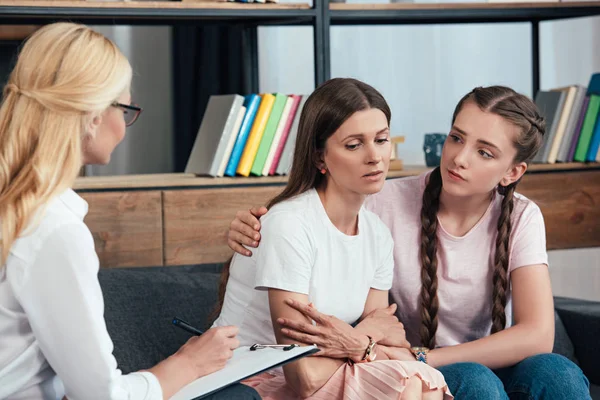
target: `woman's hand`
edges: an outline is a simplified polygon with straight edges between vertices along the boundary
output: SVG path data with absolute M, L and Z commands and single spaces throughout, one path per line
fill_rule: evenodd
M 164 398 L 168 399 L 183 387 L 198 378 L 222 369 L 233 354 L 233 350 L 239 346 L 239 342 L 236 337 L 239 328 L 233 326 L 211 328 L 202 335 L 192 337 L 174 354 L 148 370 L 156 376 L 161 386 Z
M 369 342 L 367 335 L 357 332 L 348 324 L 333 316 L 323 314 L 310 305 L 304 304 L 294 300 L 288 299 L 285 303 L 303 314 L 307 317 L 316 322 L 316 326 L 311 324 L 280 318 L 276 321 L 281 325 L 286 327 L 281 330 L 282 334 L 292 339 L 308 345 L 316 344 L 321 351 L 315 355 L 336 358 L 349 358 L 355 361 L 360 361 L 363 357 L 368 346 Z M 377 341 L 379 337 L 372 338 Z
M 393 304 L 383 309 L 377 309 L 369 314 L 356 326 L 355 330 L 361 333 L 372 335 L 371 332 L 380 332 L 383 338 L 377 342 L 379 344 L 393 347 L 408 348 L 412 347 L 406 339 L 406 335 L 403 324 L 399 322 L 395 314 L 397 308 L 396 304 Z
M 226 327 L 216 327 L 210 329 L 200 336 L 195 336 L 189 339 L 175 354 L 186 362 L 193 370 L 197 371 L 198 377 L 204 376 L 220 370 L 225 367 L 226 363 L 232 356 L 234 351 L 240 344 L 237 338 L 238 328 L 234 326 L 228 326 Z
M 248 211 L 238 211 L 236 214 L 236 218 L 231 222 L 228 234 L 228 246 L 234 251 L 242 255 L 251 256 L 252 252 L 246 249 L 243 245 L 250 247 L 257 247 L 260 240 L 260 225 L 259 218 L 268 212 L 265 207 L 253 207 Z

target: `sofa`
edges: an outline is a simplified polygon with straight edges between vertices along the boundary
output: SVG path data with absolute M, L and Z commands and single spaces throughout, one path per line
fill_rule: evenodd
M 114 354 L 122 371 L 126 373 L 150 367 L 172 354 L 189 338 L 189 334 L 173 326 L 171 320 L 176 316 L 201 329 L 209 327 L 214 319 L 214 315 L 221 264 L 204 264 L 191 266 L 163 267 L 103 268 L 99 271 L 99 279 L 103 292 L 105 304 L 105 318 L 108 330 L 114 343 Z M 598 343 L 600 332 L 600 303 L 559 297 L 555 297 L 556 330 L 554 352 L 564 355 L 579 365 L 589 380 L 593 400 L 600 400 L 600 347 Z

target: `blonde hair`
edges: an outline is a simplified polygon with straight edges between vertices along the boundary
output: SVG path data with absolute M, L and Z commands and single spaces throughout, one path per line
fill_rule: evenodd
M 6 263 L 10 249 L 14 242 L 30 224 L 34 215 L 53 197 L 72 186 L 82 165 L 82 138 L 90 121 L 104 111 L 129 88 L 132 72 L 129 62 L 112 41 L 83 25 L 68 23 L 56 23 L 44 26 L 34 33 L 22 47 L 15 66 L 4 89 L 4 98 L 0 107 L 0 202 L 1 243 L 0 266 Z

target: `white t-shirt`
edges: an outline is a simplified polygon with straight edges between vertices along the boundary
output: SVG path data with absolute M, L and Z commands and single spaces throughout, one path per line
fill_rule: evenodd
M 162 400 L 162 390 L 156 377 L 148 372 L 122 374 L 112 353 L 113 345 L 105 326 L 103 297 L 97 276 L 99 266 L 92 235 L 83 221 L 88 209 L 87 203 L 72 190 L 68 190 L 49 203 L 38 225 L 31 229 L 14 242 L 6 264 L 0 268 L 0 398 L 14 400 L 29 399 L 60 400 L 66 395 L 69 400 L 90 399 L 107 400 Z
M 274 206 L 261 220 L 261 243 L 251 257 L 235 255 L 232 261 L 223 308 L 214 326 L 236 325 L 240 327 L 238 337 L 242 345 L 276 343 L 270 312 L 267 287 L 305 294 L 318 310 L 326 314 L 333 315 L 348 323 L 355 323 L 362 314 L 370 288 L 382 290 L 390 290 L 393 277 L 393 244 L 390 232 L 377 216 L 363 207 L 359 211 L 358 234 L 353 236 L 347 235 L 338 230 L 329 219 L 316 191 L 312 189 L 304 193 Z

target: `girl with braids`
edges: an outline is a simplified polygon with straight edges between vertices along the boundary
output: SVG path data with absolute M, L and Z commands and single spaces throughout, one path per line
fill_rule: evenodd
M 113 345 L 103 317 L 104 303 L 97 275 L 99 266 L 92 235 L 83 221 L 89 205 L 71 189 L 83 164 L 107 164 L 115 147 L 124 139 L 126 127 L 134 123 L 142 109 L 131 104 L 132 69 L 127 59 L 113 42 L 86 26 L 68 23 L 44 25 L 25 41 L 6 86 L 0 110 L 0 344 L 0 398 L 12 400 L 82 400 L 166 400 L 193 380 L 222 368 L 238 344 L 236 327 L 219 328 L 191 338 L 174 354 L 148 370 L 122 374 L 112 353 Z M 259 398 L 257 392 L 246 386 L 238 385 L 213 396 L 223 399 Z
M 420 176 L 387 181 L 382 191 L 369 197 L 365 204 L 390 228 L 394 241 L 394 281 L 389 295 L 397 307 L 396 316 L 404 325 L 410 348 L 395 349 L 394 357 L 398 359 L 417 359 L 439 369 L 443 374 L 452 393 L 459 399 L 589 399 L 589 384 L 579 367 L 564 357 L 551 353 L 554 340 L 554 313 L 547 258 L 543 217 L 537 205 L 515 191 L 530 162 L 540 147 L 545 129 L 545 122 L 530 99 L 506 87 L 494 86 L 474 89 L 460 100 L 453 115 L 451 129 L 443 148 L 440 167 Z M 340 352 L 361 334 L 360 330 L 339 330 L 339 322 L 316 326 L 284 320 L 282 333 L 290 338 Z M 268 212 L 264 207 L 240 213 L 231 225 L 229 244 L 235 251 L 247 255 L 258 244 L 260 223 L 257 218 Z M 314 320 L 322 316 L 316 309 L 295 302 L 293 306 Z
M 269 203 L 271 210 L 263 220 L 263 239 L 261 247 L 252 257 L 235 256 L 223 270 L 222 283 L 226 285 L 219 317 L 214 326 L 233 325 L 240 327 L 239 341 L 244 345 L 259 343 L 293 343 L 280 332 L 280 321 L 309 322 L 304 315 L 285 302 L 290 299 L 306 304 L 313 301 L 314 306 L 337 317 L 340 329 L 354 330 L 350 325 L 372 313 L 370 327 L 357 324 L 356 331 L 366 333 L 337 355 L 324 350 L 318 357 L 307 357 L 244 382 L 256 389 L 264 400 L 307 398 L 318 400 L 358 398 L 366 400 L 433 399 L 452 398 L 440 372 L 415 360 L 397 361 L 391 354 L 405 342 L 403 328 L 390 318 L 388 293 L 393 277 L 393 242 L 389 230 L 376 215 L 364 209 L 365 197 L 382 190 L 391 154 L 389 135 L 390 110 L 384 98 L 372 87 L 354 79 L 337 78 L 325 82 L 308 97 L 301 113 L 291 175 L 286 188 Z M 320 324 L 327 324 L 334 319 L 316 318 Z

